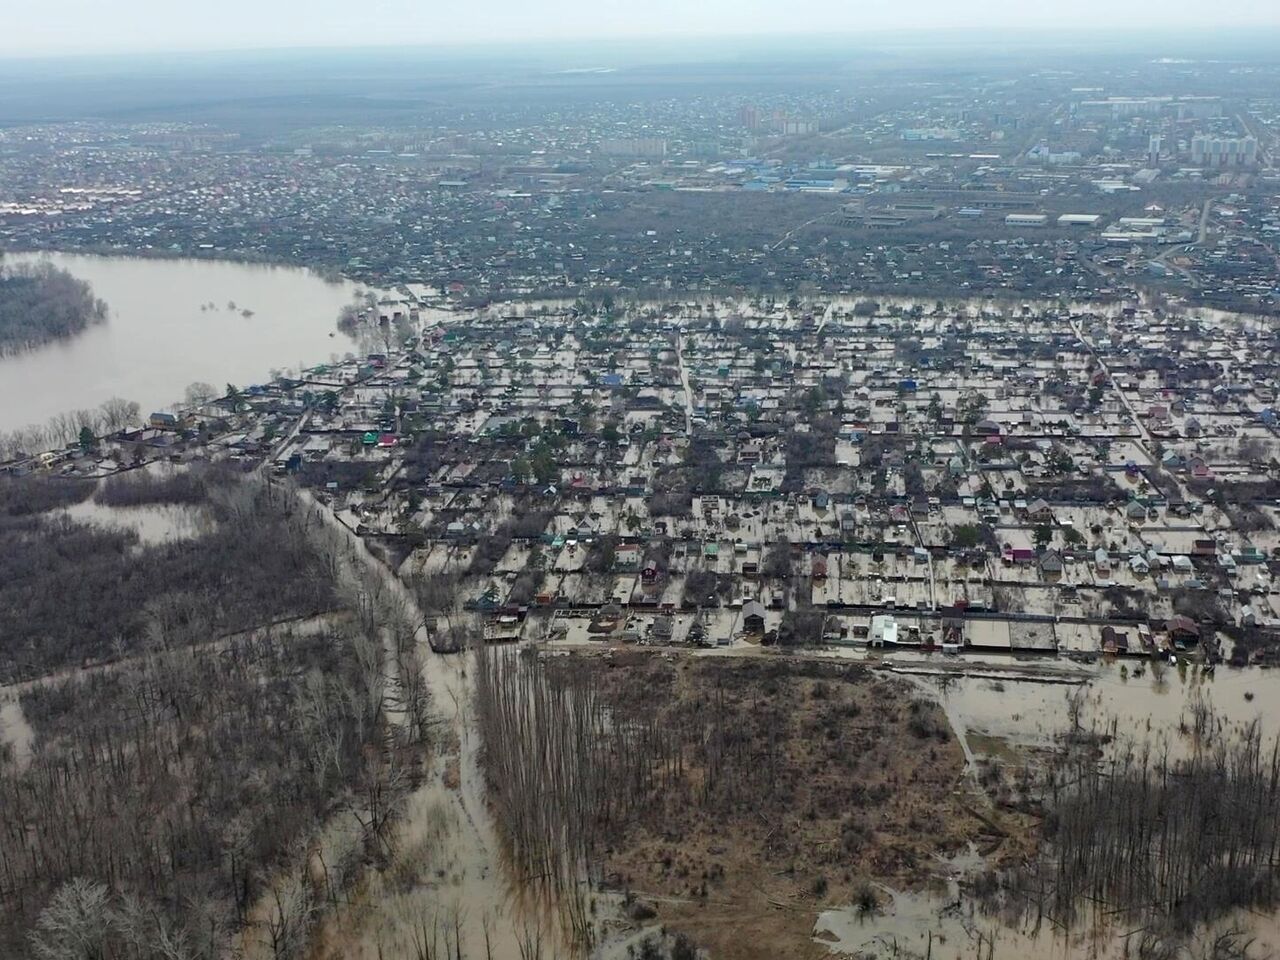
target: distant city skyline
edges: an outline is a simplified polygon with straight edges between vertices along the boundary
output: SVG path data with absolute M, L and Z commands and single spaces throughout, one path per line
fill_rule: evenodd
M 1190 0 L 1090 0 L 1032 5 L 1016 0 L 917 0 L 891 5 L 835 0 L 652 0 L 642 5 L 618 0 L 486 0 L 478 4 L 435 4 L 412 0 L 233 0 L 203 5 L 175 4 L 168 0 L 51 0 L 10 6 L 0 36 L 0 57 L 345 46 L 450 45 L 503 42 L 752 35 L 773 36 L 859 34 L 892 30 L 1002 29 L 1079 31 L 1280 28 L 1280 5 L 1251 0 L 1221 0 L 1210 5 Z

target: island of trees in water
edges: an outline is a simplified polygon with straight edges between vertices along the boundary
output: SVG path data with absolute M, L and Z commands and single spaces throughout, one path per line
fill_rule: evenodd
M 91 325 L 105 321 L 107 314 L 107 303 L 95 297 L 89 284 L 48 263 L 22 264 L 0 263 L 0 355 L 27 350 L 55 340 L 65 339 L 78 335 Z

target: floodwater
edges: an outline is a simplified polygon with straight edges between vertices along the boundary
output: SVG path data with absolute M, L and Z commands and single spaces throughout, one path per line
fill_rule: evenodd
M 828 947 L 834 955 L 889 960 L 1070 960 L 1087 957 L 1091 960 L 1118 959 L 1123 955 L 1120 943 L 1109 938 L 1095 939 L 1088 933 L 1069 936 L 1051 931 L 1047 922 L 1038 931 L 1012 928 L 974 911 L 971 905 L 958 900 L 953 882 L 945 896 L 926 893 L 908 893 L 880 887 L 880 899 L 886 902 L 882 911 L 868 916 L 853 906 L 820 912 L 814 927 L 814 939 Z
M 969 958 L 987 960 L 989 945 L 994 942 L 998 956 L 1011 958 L 1068 957 L 1073 955 L 1073 944 L 1065 938 L 1045 937 L 1046 942 L 1017 930 L 997 927 L 990 919 L 974 915 L 954 897 L 954 885 L 950 884 L 946 897 L 927 893 L 915 894 L 879 888 L 880 899 L 888 901 L 882 911 L 867 916 L 855 907 L 826 910 L 819 914 L 814 929 L 814 938 L 838 955 L 892 958 L 896 960 L 944 960 Z
M 0 431 L 47 422 L 50 417 L 69 410 L 91 408 L 114 396 L 140 403 L 144 415 L 182 400 L 187 385 L 198 380 L 220 387 L 229 382 L 241 386 L 266 380 L 270 372 L 330 361 L 353 349 L 351 341 L 336 332 L 338 314 L 358 290 L 349 282 L 329 283 L 307 270 L 216 261 L 117 257 L 57 253 L 40 255 L 91 284 L 95 295 L 108 303 L 109 319 L 72 339 L 0 359 Z M 34 254 L 10 254 L 6 259 L 20 263 L 40 259 Z
M 118 507 L 100 504 L 91 497 L 84 501 L 60 511 L 74 521 L 114 529 L 131 530 L 138 534 L 140 547 L 153 546 L 177 540 L 192 539 L 208 531 L 212 521 L 201 508 L 188 505 L 145 505 Z
M 30 758 L 33 746 L 34 732 L 26 720 L 17 690 L 0 690 L 0 743 L 9 746 L 10 756 L 18 769 L 22 769 Z
M 1280 695 L 1280 671 L 1220 667 L 1210 673 L 1193 664 L 1172 665 L 1149 661 L 1103 662 L 1085 667 L 1055 662 L 1002 669 L 976 664 L 969 675 L 948 672 L 917 659 L 898 663 L 896 672 L 936 697 L 960 740 L 969 763 L 1000 740 L 1018 747 L 1049 747 L 1075 722 L 1116 735 L 1108 750 L 1126 743 L 1166 743 L 1173 757 L 1190 749 L 1190 739 L 1179 729 L 1197 703 L 1210 705 L 1229 730 L 1257 722 L 1265 737 L 1280 736 L 1280 718 L 1270 706 Z M 905 892 L 879 887 L 880 910 L 866 915 L 854 905 L 820 912 L 812 936 L 835 955 L 887 960 L 1023 960 L 1120 960 L 1138 953 L 1137 931 L 1104 921 L 1066 933 L 1049 923 L 1014 927 L 979 912 L 961 892 L 961 881 L 983 870 L 983 859 L 973 853 L 938 865 L 935 891 Z M 1198 933 L 1188 955 L 1210 955 L 1208 947 L 1219 934 L 1240 932 L 1253 941 L 1249 956 L 1270 957 L 1280 943 L 1280 917 L 1242 912 Z
M 957 733 L 987 735 L 1024 747 L 1048 747 L 1070 724 L 1069 700 L 1074 696 L 1081 696 L 1080 725 L 1114 726 L 1116 740 L 1140 743 L 1167 738 L 1176 754 L 1180 741 L 1179 726 L 1198 702 L 1211 706 L 1220 719 L 1235 728 L 1257 720 L 1265 737 L 1280 735 L 1280 715 L 1270 707 L 1280 699 L 1280 672 L 1255 668 L 1234 669 L 1220 665 L 1212 674 L 1185 662 L 1177 666 L 1138 660 L 1121 663 L 1102 662 L 1088 671 L 1045 672 L 1057 682 L 1046 682 L 1035 674 L 988 677 L 928 678 Z
M 908 893 L 881 886 L 877 892 L 883 908 L 868 916 L 854 906 L 827 910 L 819 913 L 812 932 L 815 941 L 826 946 L 834 956 L 874 960 L 1122 960 L 1141 955 L 1142 925 L 1125 927 L 1105 922 L 1067 932 L 1047 921 L 1011 926 L 980 912 L 959 894 L 957 875 L 945 877 L 945 893 Z M 1209 947 L 1221 935 L 1235 935 L 1250 945 L 1247 954 L 1236 954 L 1236 959 L 1273 957 L 1280 942 L 1280 918 L 1240 911 L 1195 934 L 1182 952 L 1171 956 L 1191 957 L 1233 956 L 1232 952 L 1214 953 Z
M 530 956 L 533 942 L 541 945 L 537 956 L 571 956 L 547 945 L 564 942 L 553 913 L 510 880 L 499 836 L 487 805 L 484 775 L 479 763 L 480 737 L 475 720 L 472 655 L 440 655 L 430 649 L 424 618 L 408 588 L 327 510 L 319 510 L 330 531 L 325 547 L 350 559 L 347 572 L 362 593 L 376 597 L 379 585 L 390 595 L 389 605 L 401 605 L 416 628 L 415 637 L 422 656 L 423 678 L 436 723 L 432 735 L 436 745 L 422 784 L 408 796 L 396 843 L 408 878 L 421 873 L 420 878 L 400 883 L 394 895 L 381 896 L 386 878 L 370 879 L 369 894 L 377 909 L 363 912 L 358 920 L 340 922 L 341 955 L 352 960 L 421 955 L 414 947 L 430 927 L 429 955 L 516 958 Z M 399 683 L 395 658 L 388 655 L 389 697 L 393 703 Z M 404 722 L 404 711 L 390 710 L 391 722 Z M 303 502 L 315 506 L 310 494 L 303 492 Z

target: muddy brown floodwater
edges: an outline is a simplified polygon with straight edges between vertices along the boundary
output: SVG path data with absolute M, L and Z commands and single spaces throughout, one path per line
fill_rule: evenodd
M 93 408 L 114 396 L 140 402 L 144 414 L 180 401 L 189 382 L 205 381 L 215 385 L 265 382 L 271 369 L 324 362 L 355 348 L 350 340 L 335 333 L 338 313 L 359 289 L 349 282 L 329 283 L 306 270 L 205 260 L 157 259 L 53 253 L 45 256 L 55 265 L 90 283 L 95 296 L 107 302 L 109 319 L 71 339 L 0 359 L 0 431 L 45 422 L 52 416 L 71 409 Z M 16 254 L 5 258 L 20 263 L 39 259 L 36 255 Z
M 867 916 L 854 907 L 823 911 L 814 925 L 814 940 L 826 946 L 834 956 L 881 960 L 1062 960 L 1121 960 L 1138 955 L 1139 929 L 1102 926 L 1067 934 L 1045 922 L 1038 927 L 1012 927 L 975 911 L 971 903 L 960 899 L 954 877 L 943 894 L 901 892 L 882 887 L 880 892 L 888 902 L 876 915 Z M 1243 939 L 1251 942 L 1250 957 L 1266 958 L 1275 956 L 1280 943 L 1280 923 L 1277 918 L 1238 912 L 1191 937 L 1192 956 L 1214 956 L 1207 946 L 1221 935 L 1243 933 Z
M 422 785 L 410 795 L 400 822 L 395 866 L 370 878 L 361 893 L 359 909 L 336 919 L 323 936 L 322 955 L 354 960 L 419 956 L 425 940 L 431 955 L 518 960 L 538 944 L 541 957 L 568 957 L 576 954 L 565 948 L 552 908 L 529 898 L 519 884 L 512 883 L 486 799 L 484 777 L 479 762 L 480 740 L 474 713 L 472 654 L 442 655 L 430 650 L 424 618 L 413 596 L 396 574 L 370 553 L 365 543 L 304 491 L 301 498 L 314 507 L 366 578 L 375 579 L 399 603 L 417 628 L 415 638 L 435 725 L 432 735 L 433 753 Z
M 1116 743 L 1166 742 L 1173 757 L 1189 749 L 1179 727 L 1195 705 L 1208 704 L 1231 730 L 1257 722 L 1265 737 L 1280 735 L 1280 714 L 1269 707 L 1280 697 L 1280 674 L 1255 668 L 1206 671 L 1195 664 L 1142 661 L 1107 662 L 1084 666 L 1053 661 L 987 670 L 981 664 L 943 669 L 913 658 L 897 665 L 920 688 L 930 690 L 942 705 L 972 765 L 975 754 L 1014 756 L 1007 748 L 1049 748 L 1073 721 L 1072 698 L 1080 725 L 1114 728 Z M 939 864 L 933 890 L 913 892 L 880 887 L 881 909 L 870 915 L 851 905 L 819 913 L 812 937 L 835 955 L 900 960 L 916 957 L 934 960 L 1022 960 L 1116 960 L 1136 954 L 1135 931 L 1103 923 L 1068 934 L 1046 923 L 1037 928 L 1011 926 L 978 911 L 971 900 L 961 895 L 961 882 L 985 869 L 980 856 Z M 1242 933 L 1252 956 L 1270 957 L 1280 945 L 1280 917 L 1239 911 L 1195 935 L 1189 949 L 1210 955 L 1212 942 L 1220 935 Z
M 1183 663 L 1177 667 L 1145 661 L 1100 664 L 1081 674 L 1069 675 L 1071 683 L 1049 683 L 1007 678 L 936 677 L 928 679 L 953 723 L 961 723 L 965 731 L 1005 740 L 1014 746 L 1045 747 L 1070 724 L 1069 698 L 1083 692 L 1082 723 L 1115 721 L 1117 737 L 1138 742 L 1167 735 L 1176 751 L 1180 722 L 1196 702 L 1203 701 L 1230 725 L 1240 726 L 1257 720 L 1265 736 L 1280 735 L 1280 714 L 1269 706 L 1280 701 L 1280 673 L 1253 668 L 1239 669 L 1220 667 L 1208 674 L 1197 665 Z
M 207 531 L 213 522 L 202 508 L 185 505 L 146 505 L 119 507 L 103 505 L 90 498 L 60 511 L 74 521 L 115 529 L 131 530 L 139 536 L 139 547 L 153 546 L 176 540 L 192 539 Z

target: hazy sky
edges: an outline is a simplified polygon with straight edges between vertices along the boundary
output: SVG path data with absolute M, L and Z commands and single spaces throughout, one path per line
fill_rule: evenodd
M 0 5 L 0 56 L 78 52 L 109 53 L 137 51 L 443 43 L 714 34 L 806 34 L 859 33 L 884 29 L 974 27 L 1110 29 L 1280 26 L 1280 3 L 1275 0 L 899 0 L 614 0 L 216 0 L 4 0 Z

